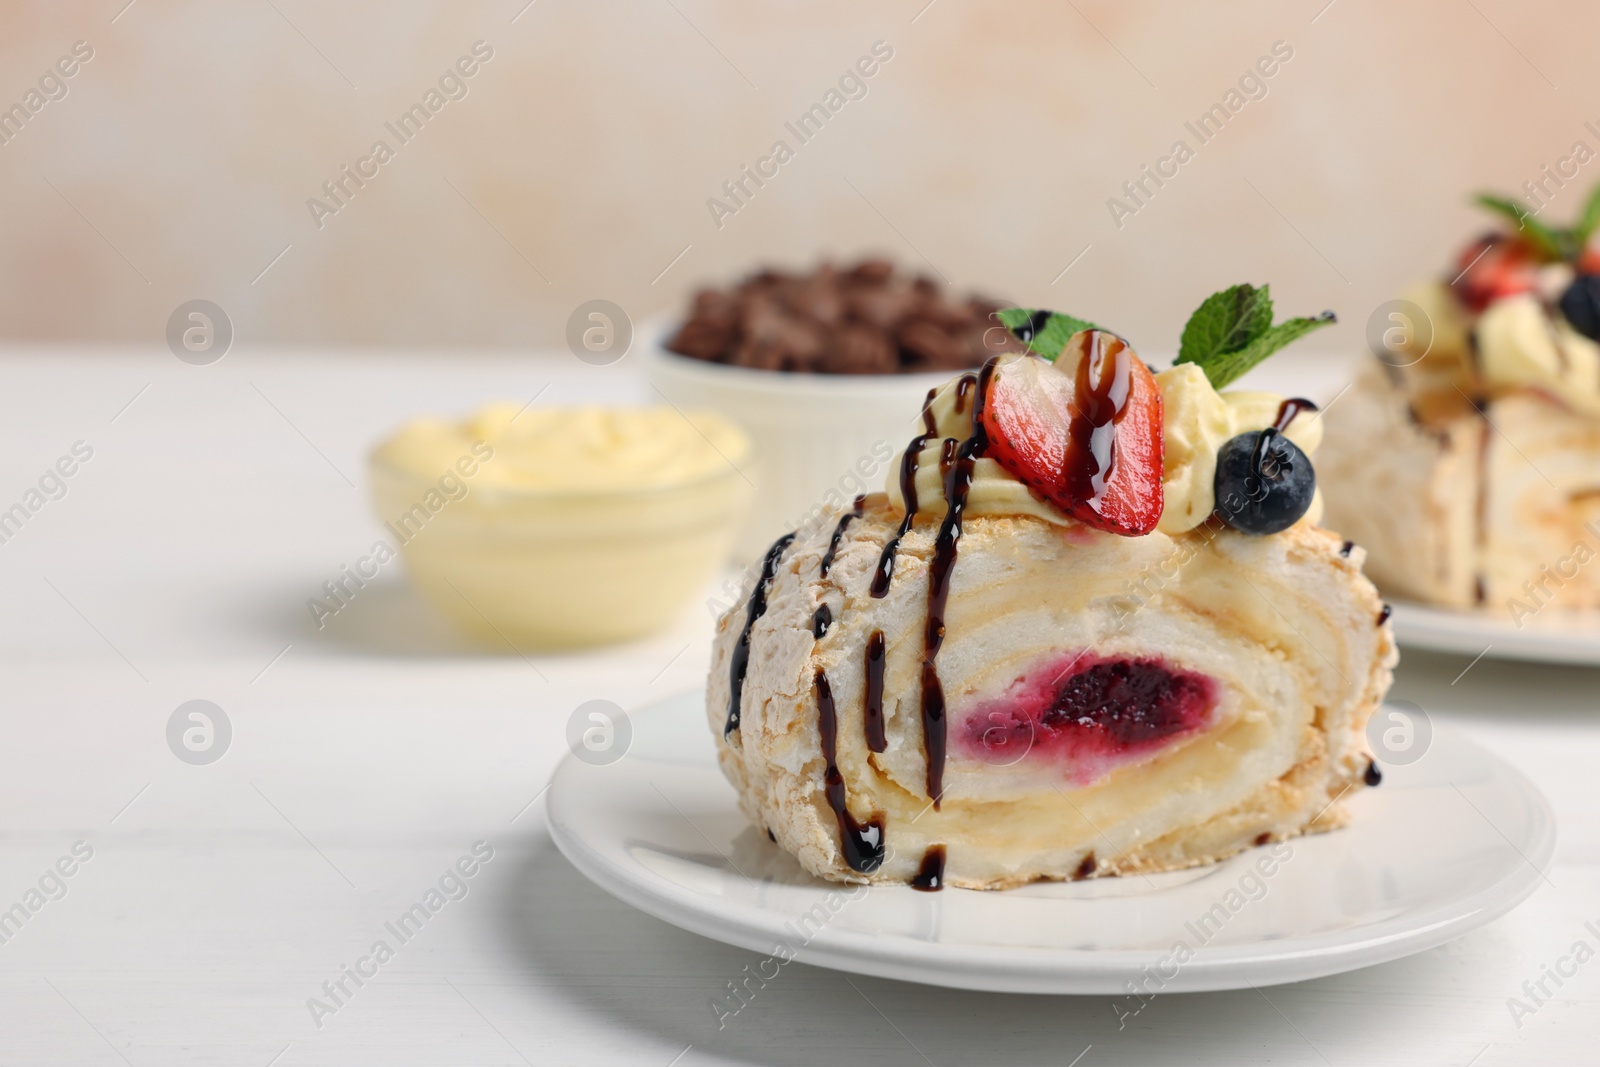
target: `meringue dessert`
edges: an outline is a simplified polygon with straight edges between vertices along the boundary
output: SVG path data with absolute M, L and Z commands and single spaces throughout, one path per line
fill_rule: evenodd
M 1273 324 L 1267 289 L 1240 285 L 1209 298 L 1191 319 L 1177 365 L 1154 375 L 1123 338 L 1065 314 L 1009 308 L 998 316 L 1028 350 L 1000 355 L 928 394 L 920 433 L 902 450 L 887 488 L 777 541 L 745 580 L 744 599 L 718 621 L 706 708 L 723 768 L 747 817 L 812 874 L 837 881 L 1001 889 L 1026 883 L 1177 869 L 1216 861 L 1249 847 L 1343 824 L 1343 797 L 1378 780 L 1363 728 L 1385 693 L 1396 657 L 1384 606 L 1361 570 L 1362 552 L 1316 525 L 1320 504 L 1309 459 L 1322 434 L 1314 404 L 1264 393 L 1217 391 L 1264 357 L 1332 316 Z
M 1600 219 L 1599 189 L 1573 229 L 1552 229 L 1514 201 L 1485 195 L 1479 202 L 1510 217 L 1517 227 L 1483 237 L 1463 251 L 1452 276 L 1427 282 L 1407 293 L 1350 393 L 1328 411 L 1330 448 L 1318 465 L 1328 492 L 1330 523 L 1367 548 L 1369 573 L 1382 590 L 1398 598 L 1497 615 L 1523 626 L 1546 606 L 1553 609 L 1540 623 L 1555 623 L 1600 610 L 1600 566 L 1586 566 L 1600 551 L 1600 251 L 1587 245 Z

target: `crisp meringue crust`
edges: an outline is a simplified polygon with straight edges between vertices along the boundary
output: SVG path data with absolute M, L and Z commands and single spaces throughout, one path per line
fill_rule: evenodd
M 766 592 L 766 611 L 752 627 L 738 730 L 722 741 L 730 694 L 729 668 L 745 615 L 737 605 L 720 622 L 708 689 L 708 718 L 720 744 L 720 759 L 746 814 L 817 875 L 844 881 L 909 882 L 929 848 L 945 847 L 947 885 L 996 889 L 1029 881 L 1167 869 L 1212 861 L 1259 842 L 1339 824 L 1341 795 L 1360 785 L 1369 760 L 1361 730 L 1387 687 L 1396 653 L 1375 592 L 1360 572 L 1360 552 L 1342 555 L 1340 539 L 1304 524 L 1267 538 L 1204 527 L 1176 536 L 1122 537 L 1024 515 L 968 517 L 952 574 L 939 667 L 949 744 L 939 805 L 929 798 L 927 738 L 921 704 L 930 572 L 937 522 L 916 522 L 903 539 L 888 595 L 873 598 L 869 590 L 884 546 L 897 532 L 902 514 L 882 495 L 868 498 L 861 517 L 847 525 L 826 577 L 819 572 L 836 523 L 824 522 L 786 548 Z M 1159 739 L 1104 759 L 1087 759 L 1081 749 L 1043 744 L 1018 755 L 962 743 L 1025 680 L 1087 653 L 1093 662 L 1157 662 L 1176 677 L 1195 677 L 1205 713 Z M 885 847 L 881 866 L 859 871 L 844 861 L 838 823 L 827 799 L 815 686 L 824 675 L 837 715 L 835 759 L 853 820 L 881 822 Z M 885 645 L 882 752 L 873 750 L 864 727 L 868 646 L 879 632 Z M 834 620 L 819 640 L 812 623 L 823 604 Z

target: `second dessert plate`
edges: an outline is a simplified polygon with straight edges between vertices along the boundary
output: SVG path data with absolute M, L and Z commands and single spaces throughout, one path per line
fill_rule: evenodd
M 1392 623 L 1401 646 L 1473 656 L 1576 665 L 1600 665 L 1600 625 L 1549 616 L 1533 616 L 1520 628 L 1507 619 L 1401 602 L 1392 603 Z
M 1155 875 L 1033 885 L 1002 892 L 849 886 L 817 880 L 746 821 L 718 768 L 705 720 L 702 692 L 661 701 L 631 716 L 631 740 L 621 757 L 601 766 L 568 756 L 554 777 L 546 808 L 552 837 L 569 860 L 595 883 L 634 907 L 692 932 L 773 957 L 776 967 L 790 959 L 850 972 L 960 988 L 1027 993 L 1128 995 L 1130 981 L 1146 995 L 1267 985 L 1320 977 L 1391 960 L 1442 944 L 1505 913 L 1535 890 L 1555 850 L 1554 818 L 1536 788 L 1502 760 L 1446 730 L 1436 728 L 1429 751 L 1411 766 L 1386 768 L 1383 786 L 1351 798 L 1352 824 L 1343 830 L 1250 850 L 1219 865 Z

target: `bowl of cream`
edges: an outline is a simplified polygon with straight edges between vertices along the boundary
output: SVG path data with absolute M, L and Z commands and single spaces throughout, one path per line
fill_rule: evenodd
M 749 440 L 739 428 L 716 414 L 660 408 L 522 408 L 494 403 L 463 420 L 421 419 L 409 423 L 373 451 L 369 464 L 373 503 L 417 590 L 463 629 L 488 645 L 524 651 L 592 646 L 644 636 L 669 625 L 726 559 L 752 490 L 743 469 L 752 457 Z

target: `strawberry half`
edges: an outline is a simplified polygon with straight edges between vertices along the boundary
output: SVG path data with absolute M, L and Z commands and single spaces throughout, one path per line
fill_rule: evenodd
M 1533 290 L 1536 284 L 1540 260 L 1535 248 L 1517 238 L 1494 234 L 1478 240 L 1463 250 L 1456 265 L 1460 275 L 1452 282 L 1452 287 L 1461 301 L 1472 311 L 1481 312 L 1493 301 Z
M 1102 330 L 1086 330 L 1072 336 L 1054 365 L 1032 354 L 997 367 L 980 415 L 988 443 L 985 453 L 1051 505 L 1089 526 L 1126 536 L 1141 536 L 1154 530 L 1164 509 L 1161 396 L 1155 378 L 1124 340 Z

